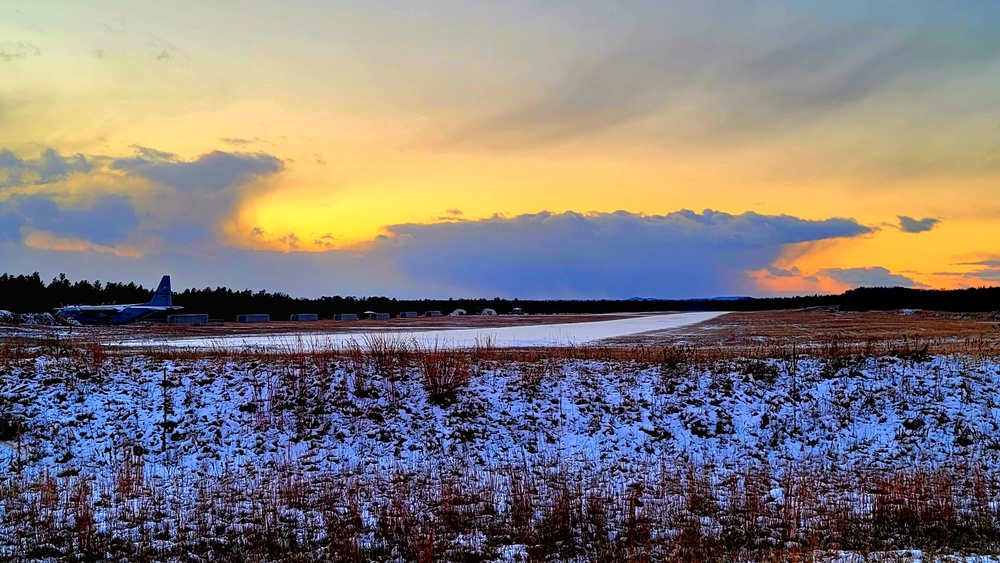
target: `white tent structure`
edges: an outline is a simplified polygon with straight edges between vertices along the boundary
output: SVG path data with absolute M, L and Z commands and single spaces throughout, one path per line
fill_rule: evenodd
M 460 309 L 456 309 L 449 314 L 449 316 L 462 316 L 467 314 L 467 311 L 463 309 L 459 308 Z
M 490 308 L 486 308 L 482 310 L 480 314 L 484 316 L 495 316 L 498 314 L 497 313 L 494 309 Z

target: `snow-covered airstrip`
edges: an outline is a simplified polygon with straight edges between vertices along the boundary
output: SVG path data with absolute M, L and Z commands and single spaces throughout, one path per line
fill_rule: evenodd
M 138 347 L 163 346 L 183 348 L 230 349 L 255 348 L 286 348 L 290 346 L 307 349 L 337 348 L 356 343 L 363 346 L 372 336 L 393 336 L 426 348 L 470 348 L 487 344 L 493 347 L 546 347 L 583 345 L 606 339 L 677 328 L 706 321 L 724 314 L 724 312 L 690 312 L 684 313 L 652 315 L 612 320 L 576 323 L 527 325 L 485 328 L 406 331 L 338 332 L 317 332 L 183 338 L 125 340 L 121 345 Z

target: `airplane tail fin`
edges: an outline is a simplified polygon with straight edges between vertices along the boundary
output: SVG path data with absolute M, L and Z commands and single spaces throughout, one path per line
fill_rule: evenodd
M 172 295 L 169 275 L 164 275 L 161 280 L 153 296 L 148 305 L 157 306 L 172 306 Z

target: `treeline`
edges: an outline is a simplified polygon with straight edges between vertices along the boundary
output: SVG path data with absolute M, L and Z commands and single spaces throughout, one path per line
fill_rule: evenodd
M 131 282 L 127 284 L 114 282 L 104 283 L 100 281 L 91 282 L 86 280 L 72 282 L 62 273 L 47 284 L 36 271 L 30 275 L 21 275 L 15 276 L 7 274 L 0 275 L 0 309 L 18 313 L 29 313 L 46 312 L 60 306 L 75 304 L 135 303 L 148 301 L 153 291 Z
M 859 288 L 837 295 L 816 295 L 789 297 L 688 300 L 545 300 L 491 299 L 403 300 L 385 297 L 358 297 L 326 296 L 316 299 L 295 298 L 281 292 L 253 291 L 218 287 L 186 290 L 174 293 L 174 304 L 184 307 L 187 313 L 206 313 L 213 318 L 232 320 L 240 313 L 267 313 L 275 320 L 287 319 L 292 313 L 315 313 L 325 318 L 338 313 L 361 313 L 371 311 L 396 315 L 405 311 L 414 311 L 421 315 L 435 309 L 445 314 L 461 308 L 473 315 L 489 308 L 503 314 L 518 308 L 532 314 L 637 312 L 670 310 L 677 311 L 696 311 L 717 310 L 744 311 L 833 306 L 855 311 L 901 309 L 905 308 L 965 312 L 1000 310 L 1000 288 L 982 288 L 944 291 L 901 288 Z M 18 313 L 50 311 L 63 305 L 80 304 L 143 303 L 149 300 L 153 289 L 130 283 L 71 281 L 63 274 L 46 283 L 37 272 L 30 275 L 0 275 L 0 309 Z
M 898 287 L 855 288 L 835 297 L 842 310 L 864 311 L 869 310 L 918 309 L 937 311 L 970 312 L 985 312 L 1000 311 L 1000 287 L 985 287 L 954 290 L 926 290 Z

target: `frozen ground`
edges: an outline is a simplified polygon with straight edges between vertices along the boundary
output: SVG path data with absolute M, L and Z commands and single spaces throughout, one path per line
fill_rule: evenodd
M 9 360 L 0 372 L 0 387 L 6 414 L 20 421 L 24 433 L 0 447 L 0 464 L 9 475 L 40 475 L 38 483 L 18 487 L 43 495 L 48 478 L 90 483 L 99 531 L 140 541 L 142 529 L 121 521 L 121 510 L 132 510 L 145 489 L 152 505 L 163 507 L 149 534 L 210 534 L 234 543 L 272 502 L 281 507 L 276 517 L 308 541 L 323 542 L 311 503 L 327 502 L 317 491 L 356 491 L 357 499 L 336 501 L 359 506 L 359 542 L 377 546 L 387 522 L 384 512 L 402 497 L 414 522 L 438 520 L 435 510 L 453 478 L 461 489 L 488 496 L 500 519 L 509 512 L 523 479 L 531 484 L 527 521 L 542 529 L 563 490 L 605 494 L 633 508 L 615 508 L 623 526 L 641 514 L 655 541 L 669 541 L 693 516 L 703 534 L 721 534 L 727 512 L 748 497 L 762 509 L 760 541 L 802 541 L 825 522 L 817 513 L 864 520 L 879 514 L 881 478 L 903 472 L 918 483 L 922 472 L 947 469 L 948 491 L 914 488 L 917 505 L 934 507 L 942 494 L 956 514 L 995 514 L 1000 492 L 992 479 L 1000 470 L 1000 362 L 965 356 L 737 359 L 710 365 L 583 360 L 501 361 L 448 351 L 395 364 L 391 357 L 309 355 L 263 360 L 252 355 L 168 361 L 141 355 L 99 361 L 80 355 Z M 0 555 L 19 552 L 23 526 L 8 492 L 0 496 Z M 482 538 L 475 550 L 511 550 L 517 540 Z M 209 494 L 237 499 L 235 507 L 201 504 Z M 753 472 L 764 472 L 757 494 L 750 485 Z M 208 532 L 197 527 L 202 511 L 210 516 Z M 912 561 L 948 561 L 913 552 Z M 846 554 L 831 555 L 830 561 L 855 561 Z M 447 541 L 470 542 L 463 534 Z
M 286 349 L 290 346 L 308 349 L 321 349 L 340 348 L 352 343 L 364 345 L 371 335 L 397 335 L 422 347 L 444 349 L 470 348 L 487 344 L 496 347 L 523 347 L 583 345 L 606 339 L 681 327 L 706 321 L 724 314 L 724 312 L 692 312 L 642 316 L 623 319 L 577 323 L 525 325 L 491 328 L 429 330 L 401 332 L 397 331 L 375 331 L 368 333 L 324 333 L 318 332 L 207 337 L 124 340 L 120 345 L 134 347 L 146 347 L 165 346 L 174 348 L 229 349 Z
M 29 428 L 19 446 L 0 446 L 0 463 L 97 470 L 108 453 L 129 444 L 147 449 L 151 467 L 183 467 L 193 472 L 217 471 L 222 463 L 260 466 L 292 458 L 323 469 L 343 469 L 358 464 L 383 469 L 447 462 L 456 456 L 476 466 L 495 466 L 520 456 L 585 461 L 599 469 L 629 472 L 663 456 L 736 469 L 750 463 L 778 464 L 799 459 L 824 464 L 887 467 L 974 460 L 992 470 L 1000 470 L 1000 369 L 995 361 L 940 357 L 917 363 L 896 358 L 872 358 L 838 370 L 817 359 L 731 361 L 726 369 L 689 373 L 661 367 L 578 360 L 571 361 L 445 364 L 434 367 L 441 379 L 460 369 L 468 380 L 431 388 L 421 365 L 402 368 L 387 376 L 376 365 L 345 360 L 316 365 L 299 361 L 157 361 L 137 355 L 102 368 L 100 375 L 85 376 L 76 361 L 41 358 L 0 373 L 2 395 Z
M 941 555 L 927 554 L 920 550 L 898 550 L 879 553 L 856 553 L 848 552 L 826 553 L 815 553 L 816 563 L 996 563 L 1000 562 L 1000 557 L 990 556 L 975 556 Z

